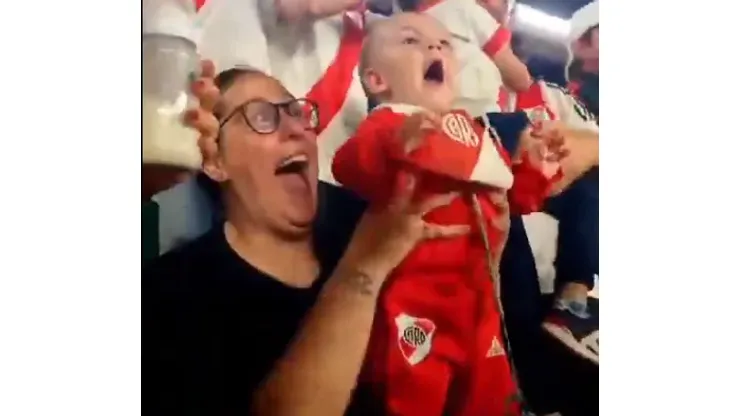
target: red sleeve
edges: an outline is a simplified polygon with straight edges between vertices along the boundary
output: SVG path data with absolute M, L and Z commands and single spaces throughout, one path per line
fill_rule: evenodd
M 512 38 L 512 33 L 508 28 L 504 26 L 500 26 L 487 42 L 482 46 L 482 50 L 489 58 L 493 59 L 498 52 L 506 45 L 510 43 Z
M 372 112 L 360 125 L 355 134 L 338 149 L 332 161 L 332 172 L 335 179 L 343 186 L 355 192 L 363 198 L 372 202 L 379 202 L 386 201 L 390 196 L 394 184 L 395 176 L 392 161 L 394 138 L 403 123 L 403 116 L 386 109 L 380 109 Z
M 507 151 L 500 145 L 499 141 L 494 139 L 495 146 L 502 157 L 506 164 L 510 166 L 514 177 L 512 188 L 508 192 L 508 199 L 512 212 L 523 215 L 539 211 L 548 197 L 552 186 L 562 178 L 562 170 L 559 170 L 553 177 L 549 178 L 542 173 L 541 169 L 535 166 L 530 162 L 528 157 L 522 157 L 522 161 L 512 165 L 511 158 Z
M 546 177 L 538 167 L 533 165 L 527 157 L 523 157 L 522 161 L 512 166 L 512 172 L 514 176 L 514 180 L 512 188 L 508 192 L 509 201 L 512 212 L 522 215 L 540 211 L 545 201 L 549 196 L 552 186 L 562 178 L 562 170 L 559 169 L 557 173 L 551 178 Z

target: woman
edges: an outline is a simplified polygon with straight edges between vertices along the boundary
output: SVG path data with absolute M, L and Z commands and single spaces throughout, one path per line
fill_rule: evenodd
M 463 227 L 429 225 L 421 219 L 425 212 L 448 203 L 454 195 L 437 196 L 420 203 L 410 202 L 414 184 L 400 191 L 388 211 L 365 213 L 350 239 L 351 226 L 364 207 L 347 194 L 329 195 L 329 205 L 341 204 L 345 212 L 333 212 L 329 228 L 314 228 L 314 221 L 324 202 L 319 200 L 317 146 L 308 102 L 294 99 L 277 80 L 254 70 L 230 70 L 219 76 L 216 89 L 210 64 L 193 86 L 202 106 L 188 114 L 188 123 L 200 131 L 205 173 L 217 184 L 225 210 L 226 223 L 193 242 L 158 259 L 143 272 L 143 354 L 145 414 L 170 414 L 343 415 L 352 399 L 356 409 L 368 410 L 368 403 L 359 403 L 366 389 L 355 386 L 371 328 L 377 294 L 387 275 L 420 240 L 461 235 L 469 231 Z

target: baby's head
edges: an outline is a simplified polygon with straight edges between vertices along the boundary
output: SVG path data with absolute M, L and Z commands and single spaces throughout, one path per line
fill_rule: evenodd
M 410 104 L 422 107 L 435 112 L 446 112 L 451 109 L 456 93 L 455 80 L 458 70 L 458 64 L 452 49 L 452 38 L 449 32 L 434 18 L 422 13 L 400 13 L 376 22 L 369 27 L 363 47 L 359 70 L 363 85 L 368 96 L 373 98 L 380 103 L 387 102 Z

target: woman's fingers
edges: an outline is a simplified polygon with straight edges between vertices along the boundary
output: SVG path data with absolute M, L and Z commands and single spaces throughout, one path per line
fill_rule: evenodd
M 417 179 L 415 175 L 409 172 L 400 172 L 397 177 L 395 191 L 390 203 L 390 208 L 395 212 L 405 212 L 411 204 L 411 202 L 415 193 L 417 183 Z
M 422 117 L 418 114 L 414 114 L 405 120 L 400 133 L 400 139 L 403 145 L 404 153 L 408 154 L 419 147 L 421 143 L 422 129 Z
M 190 109 L 185 112 L 184 121 L 185 125 L 198 131 L 201 136 L 216 138 L 219 128 L 218 122 L 213 114 L 201 108 L 193 108 L 195 109 Z
M 211 79 L 201 78 L 194 82 L 191 88 L 194 95 L 199 101 L 199 106 L 205 110 L 213 112 L 220 96 L 220 92 Z
M 570 155 L 570 150 L 566 148 L 562 148 L 557 151 L 553 153 L 548 156 L 547 160 L 551 162 L 557 162 L 563 159 L 564 159 Z
M 554 151 L 558 151 L 565 143 L 565 138 L 562 134 L 557 134 L 546 138 L 546 144 L 549 150 Z
M 200 77 L 207 78 L 211 78 L 211 79 L 215 78 L 216 74 L 215 64 L 211 60 L 205 59 L 200 61 L 201 70 Z
M 432 196 L 418 204 L 418 213 L 423 216 L 435 209 L 445 206 L 449 205 L 453 200 L 460 196 L 460 192 L 454 192 L 446 194 Z
M 471 229 L 470 225 L 445 225 L 425 224 L 424 230 L 422 238 L 426 240 L 430 239 L 449 238 L 462 236 L 470 233 Z
M 221 94 L 215 84 L 215 65 L 209 60 L 203 60 L 201 63 L 201 72 L 196 80 L 195 79 L 191 86 L 191 91 L 195 97 L 199 99 L 199 106 L 207 111 L 212 112 Z
M 219 128 L 218 122 L 212 113 L 208 112 L 201 108 L 189 109 L 185 114 L 184 121 L 185 125 L 197 130 L 199 132 L 198 145 L 201 151 L 202 155 L 206 157 L 214 154 L 217 150 L 217 145 L 216 140 Z
M 422 144 L 424 131 L 430 129 L 436 129 L 441 126 L 441 122 L 439 116 L 433 113 L 427 111 L 423 111 L 407 117 L 401 130 L 401 139 L 405 153 L 409 153 L 417 148 Z

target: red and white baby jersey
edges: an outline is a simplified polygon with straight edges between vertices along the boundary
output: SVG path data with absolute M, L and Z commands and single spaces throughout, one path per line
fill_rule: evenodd
M 401 136 L 405 120 L 413 114 L 423 111 L 420 107 L 404 104 L 383 104 L 376 108 L 358 128 L 356 134 L 337 151 L 332 166 L 333 174 L 339 183 L 357 192 L 364 198 L 374 203 L 382 204 L 388 201 L 397 186 L 399 172 L 406 170 L 421 172 L 424 180 L 420 193 L 444 192 L 469 189 L 472 184 L 476 192 L 486 188 L 507 191 L 513 208 L 522 213 L 530 212 L 538 207 L 547 195 L 550 185 L 559 178 L 546 178 L 539 168 L 529 163 L 527 158 L 512 167 L 510 159 L 498 142 L 491 137 L 488 130 L 476 122 L 464 111 L 452 111 L 442 116 L 440 129 L 427 129 L 418 147 L 407 154 Z
M 543 202 L 550 182 L 532 165 L 523 161 L 511 168 L 508 156 L 483 126 L 478 124 L 464 111 L 452 111 L 442 116 L 440 126 L 423 131 L 419 146 L 407 152 L 407 142 L 402 137 L 405 121 L 422 108 L 403 104 L 383 104 L 373 111 L 348 141 L 338 150 L 333 163 L 333 171 L 337 180 L 375 205 L 386 204 L 407 171 L 418 172 L 418 197 L 433 193 L 463 191 L 464 196 L 425 215 L 426 222 L 443 225 L 462 224 L 471 226 L 471 235 L 421 242 L 390 275 L 379 300 L 362 379 L 377 387 L 389 413 L 417 416 L 447 413 L 457 416 L 503 416 L 519 409 L 510 401 L 516 390 L 504 348 L 500 311 L 492 294 L 498 290 L 493 279 L 508 230 L 509 206 L 527 211 Z M 451 395 L 454 379 L 466 387 Z
M 441 129 L 429 129 L 418 148 L 405 155 L 400 136 L 405 120 L 415 113 L 423 111 L 420 107 L 404 104 L 384 104 L 379 106 L 361 123 L 355 135 L 340 148 L 333 161 L 333 173 L 339 183 L 357 191 L 366 198 L 373 201 L 385 201 L 393 189 L 383 186 L 393 184 L 399 169 L 406 167 L 432 174 L 440 180 L 462 183 L 473 183 L 505 190 L 511 188 L 513 181 L 508 159 L 484 127 L 473 121 L 464 111 L 452 111 L 441 117 Z

